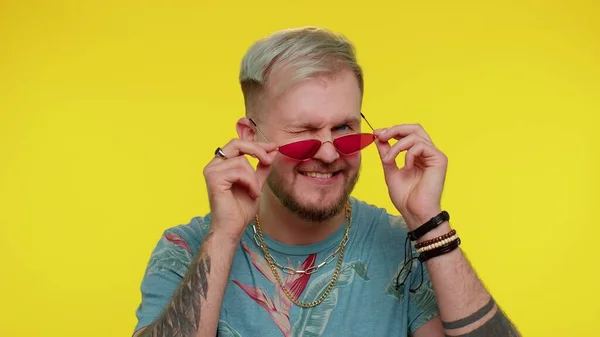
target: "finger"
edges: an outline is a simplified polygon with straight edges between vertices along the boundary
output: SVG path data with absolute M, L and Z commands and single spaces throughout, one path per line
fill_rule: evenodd
M 256 170 L 256 174 L 258 181 L 258 186 L 260 191 L 262 191 L 263 186 L 266 181 L 267 180 L 272 168 L 272 165 L 265 165 L 261 163 L 258 163 Z
M 260 197 L 261 192 L 258 185 L 258 180 L 256 174 L 252 169 L 250 172 L 244 168 L 240 167 L 223 172 L 223 176 L 224 180 L 230 183 L 230 189 L 237 185 L 246 188 L 250 197 L 256 199 Z
M 400 152 L 405 151 L 409 149 L 416 144 L 420 142 L 428 143 L 426 140 L 415 133 L 413 133 L 401 139 L 393 145 L 392 145 L 390 150 L 388 151 L 386 155 L 382 160 L 386 164 L 393 162 L 396 158 Z
M 429 143 L 433 144 L 431 139 L 424 129 L 420 124 L 402 124 L 393 126 L 387 129 L 381 129 L 375 130 L 374 134 L 378 137 L 377 138 L 383 141 L 387 141 L 393 138 L 400 139 L 409 135 L 410 134 L 415 133 L 426 140 Z
M 256 142 L 252 142 L 244 141 L 240 139 L 233 139 L 224 146 L 222 150 L 227 158 L 231 158 L 246 154 L 258 158 L 258 160 L 266 164 L 270 164 L 272 162 L 272 158 L 266 154 L 272 152 L 276 150 L 276 144 L 272 143 Z M 218 161 L 221 161 L 226 158 L 217 157 L 214 159 L 222 159 Z
M 216 173 L 233 169 L 242 166 L 251 166 L 247 158 L 243 156 L 239 156 L 237 157 L 229 158 L 226 160 L 217 161 L 205 167 L 204 172 L 205 177 L 208 178 L 209 175 L 213 175 L 216 171 Z
M 238 166 L 242 162 L 248 160 L 244 157 L 240 156 L 216 161 L 211 161 L 204 169 L 204 175 L 207 176 L 213 172 L 218 171 L 222 171 L 230 169 Z
M 245 157 L 236 157 L 224 161 L 207 170 L 206 174 L 206 178 L 209 188 L 221 191 L 230 190 L 235 183 L 246 188 L 252 198 L 258 198 L 261 194 L 256 173 L 248 161 Z
M 412 169 L 416 165 L 417 161 L 426 167 L 439 165 L 445 163 L 446 159 L 445 155 L 440 151 L 428 143 L 422 142 L 418 142 L 408 150 L 405 156 L 405 169 L 408 170 Z
M 375 143 L 378 150 L 378 152 L 384 166 L 388 166 L 392 165 L 392 166 L 396 167 L 396 164 L 394 160 L 391 164 L 383 160 L 387 155 L 391 149 L 391 145 L 386 140 L 385 142 L 378 140 L 380 139 L 375 139 Z
M 278 154 L 278 151 L 273 151 L 267 153 L 268 160 L 259 161 L 256 167 L 256 173 L 258 181 L 258 186 L 261 191 L 266 180 L 271 171 L 272 165 L 275 159 Z
M 229 170 L 237 167 L 241 165 L 245 167 L 246 170 L 256 176 L 257 180 L 257 190 L 252 192 L 254 192 L 253 197 L 259 197 L 262 193 L 262 188 L 270 172 L 272 165 L 270 164 L 267 165 L 259 162 L 255 171 L 248 159 L 243 156 L 232 158 L 215 165 L 207 168 L 208 174 L 215 171 L 217 172 Z M 271 163 L 272 163 L 278 152 L 274 151 L 267 154 Z

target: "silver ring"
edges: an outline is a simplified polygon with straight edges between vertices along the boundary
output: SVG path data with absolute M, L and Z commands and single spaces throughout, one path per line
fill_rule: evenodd
M 221 148 L 222 147 L 218 147 L 215 151 L 215 155 L 220 157 L 224 159 L 227 159 L 227 156 L 226 156 Z

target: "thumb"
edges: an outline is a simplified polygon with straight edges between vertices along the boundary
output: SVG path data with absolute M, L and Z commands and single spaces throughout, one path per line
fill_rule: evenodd
M 393 168 L 397 168 L 396 162 L 394 161 L 390 161 L 392 162 L 387 164 L 383 162 L 383 160 L 391 148 L 391 146 L 388 141 L 380 141 L 377 137 L 375 140 L 375 144 L 377 148 L 384 170 L 385 171 L 386 171 Z
M 276 156 L 277 152 L 275 151 L 271 153 L 266 154 L 270 157 L 273 157 L 273 160 L 269 160 L 269 164 L 266 164 L 259 162 L 256 168 L 256 173 L 258 180 L 258 186 L 259 190 L 262 190 L 263 186 L 267 179 L 269 175 L 272 168 L 272 164 L 275 156 Z

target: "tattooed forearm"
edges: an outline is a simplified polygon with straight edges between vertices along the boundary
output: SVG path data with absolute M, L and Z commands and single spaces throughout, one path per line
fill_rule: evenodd
M 495 309 L 497 310 L 493 316 L 479 327 L 467 333 L 453 334 L 451 335 L 446 332 L 445 337 L 519 337 L 521 336 L 517 330 L 502 311 L 495 304 L 492 297 L 489 302 L 483 307 L 471 315 L 465 318 L 451 322 L 442 322 L 444 329 L 449 330 L 463 329 L 481 320 Z
M 200 316 L 202 303 L 206 301 L 209 288 L 208 277 L 211 271 L 211 258 L 202 248 L 199 253 L 190 265 L 188 270 L 181 283 L 173 295 L 170 302 L 166 307 L 161 317 L 158 319 L 143 332 L 139 337 L 191 337 L 198 331 L 200 324 Z M 204 246 L 210 240 L 211 233 L 209 233 L 204 240 Z
M 443 321 L 442 324 L 445 329 L 457 329 L 462 328 L 474 323 L 482 318 L 487 314 L 492 311 L 495 303 L 493 299 L 494 298 L 490 298 L 489 302 L 483 307 L 473 314 L 465 318 L 451 322 L 447 322 Z

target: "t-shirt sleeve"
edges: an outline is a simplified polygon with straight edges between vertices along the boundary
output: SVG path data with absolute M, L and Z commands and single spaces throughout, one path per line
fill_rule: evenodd
M 422 284 L 415 293 L 409 293 L 408 318 L 410 335 L 414 335 L 416 330 L 429 321 L 439 315 L 439 307 L 434 292 L 433 285 L 430 279 L 425 266 L 423 265 L 418 268 L 424 268 L 423 273 L 423 282 Z M 413 279 L 412 283 L 415 287 L 420 280 L 421 274 L 420 270 L 416 270 L 412 274 Z
M 141 285 L 141 302 L 136 311 L 137 323 L 135 327 L 134 332 L 153 323 L 163 312 L 187 271 L 189 265 L 194 257 L 193 250 L 195 245 L 191 244 L 190 240 L 183 239 L 189 236 L 184 231 L 182 232 L 176 228 L 165 231 L 152 253 L 147 266 L 145 272 Z

